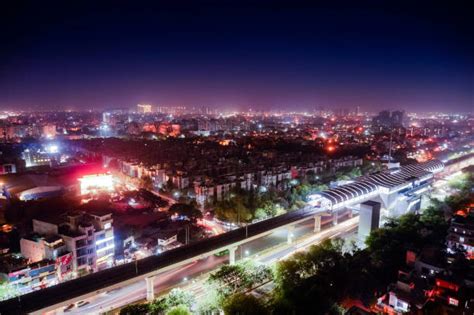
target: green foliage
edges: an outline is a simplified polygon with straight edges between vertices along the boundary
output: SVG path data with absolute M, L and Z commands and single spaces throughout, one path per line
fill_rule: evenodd
M 455 189 L 461 191 L 466 191 L 470 189 L 472 187 L 474 179 L 473 175 L 470 173 L 466 173 L 468 174 L 462 174 L 450 180 L 448 184 L 450 188 Z
M 312 246 L 307 252 L 298 252 L 288 259 L 277 263 L 275 274 L 275 287 L 269 307 L 274 314 L 303 314 L 315 309 L 319 314 L 341 314 L 339 303 L 346 297 L 358 298 L 368 302 L 387 288 L 388 284 L 396 280 L 397 271 L 405 264 L 406 251 L 413 248 L 420 250 L 426 247 L 438 246 L 444 249 L 448 226 L 448 219 L 452 217 L 454 211 L 465 208 L 473 200 L 472 183 L 459 185 L 459 192 L 441 201 L 432 199 L 432 205 L 419 214 L 409 213 L 396 218 L 388 219 L 384 227 L 373 231 L 366 241 L 367 247 L 362 250 L 357 248 L 345 249 L 341 240 L 327 240 L 316 246 Z M 242 270 L 238 266 L 222 270 L 222 274 L 216 274 L 215 279 L 225 290 L 220 292 L 224 300 L 223 304 L 226 314 L 233 312 L 242 314 L 246 311 L 236 308 L 245 302 L 236 302 L 243 298 L 241 294 L 246 286 L 246 275 L 242 275 Z M 287 193 L 286 198 L 293 207 L 304 201 L 304 197 L 311 193 L 314 186 L 304 183 L 291 188 Z M 464 254 L 459 252 L 449 270 L 461 277 L 469 269 Z M 345 176 L 359 176 L 361 171 L 357 170 Z M 265 215 L 265 208 L 260 211 Z M 226 281 L 229 285 L 225 286 Z
M 273 279 L 273 275 L 271 269 L 265 265 L 255 263 L 252 261 L 248 260 L 234 265 L 225 265 L 220 268 L 209 276 L 208 283 L 210 286 L 214 288 L 219 296 L 226 297 L 253 287 L 257 285 Z
M 318 310 L 318 314 L 336 314 L 338 309 L 336 303 L 347 296 L 362 297 L 368 288 L 372 287 L 374 279 L 371 275 L 368 256 L 361 250 L 353 248 L 350 253 L 344 251 L 344 241 L 337 240 L 327 240 L 316 246 L 312 246 L 308 251 L 295 254 L 289 259 L 278 263 L 276 270 L 276 287 L 271 305 L 274 314 L 298 313 L 304 313 L 309 309 Z
M 167 295 L 166 300 L 168 305 L 171 306 L 184 305 L 190 308 L 194 302 L 194 296 L 189 292 L 179 289 L 174 289 L 170 291 L 171 292 Z
M 276 296 L 280 299 L 286 302 L 287 306 L 294 310 L 298 313 L 303 311 L 309 305 L 313 302 L 316 309 L 321 309 L 323 313 L 331 307 L 341 295 L 345 293 L 344 288 L 349 279 L 354 278 L 348 267 L 348 262 L 342 250 L 343 242 L 339 240 L 328 240 L 323 242 L 319 245 L 310 247 L 308 252 L 297 253 L 289 259 L 281 262 L 277 265 L 276 274 Z
M 171 205 L 168 211 L 172 214 L 177 214 L 185 217 L 189 220 L 193 222 L 194 222 L 198 219 L 202 218 L 202 213 L 199 209 L 198 210 L 194 204 L 176 203 L 172 205 Z
M 253 214 L 250 208 L 249 208 L 244 204 L 244 200 L 240 196 L 236 196 L 229 199 L 223 200 L 217 203 L 214 210 L 216 215 L 220 220 L 224 220 L 230 222 L 236 223 L 251 222 L 253 218 Z
M 335 179 L 339 181 L 349 180 L 362 176 L 363 173 L 360 167 L 345 167 L 343 168 L 338 169 L 334 175 Z
M 145 175 L 141 177 L 139 185 L 140 188 L 148 190 L 153 190 L 153 182 L 151 177 L 147 175 Z
M 307 182 L 295 185 L 288 189 L 283 189 L 279 191 L 272 187 L 265 192 L 255 192 L 254 190 L 246 191 L 239 189 L 234 190 L 227 199 L 216 202 L 214 209 L 217 217 L 221 220 L 236 223 L 243 223 L 272 217 L 284 214 L 289 209 L 293 210 L 305 207 L 308 195 L 327 189 L 327 185 L 318 183 L 310 184 Z M 282 185 L 287 188 L 291 185 Z
M 239 294 L 235 294 L 225 301 L 223 306 L 224 314 L 229 315 L 261 315 L 270 314 L 266 308 L 260 300 L 255 297 L 251 295 Z
M 436 245 L 442 247 L 444 246 L 448 225 L 445 219 L 445 215 L 441 208 L 429 207 L 420 215 L 410 213 L 388 221 L 384 228 L 373 231 L 366 241 L 368 254 L 374 274 L 379 280 L 379 286 L 382 287 L 391 280 L 398 270 L 404 263 L 407 248 L 416 248 L 420 249 L 424 247 Z
M 150 309 L 149 308 L 149 304 L 130 304 L 121 309 L 119 313 L 121 315 L 141 315 L 148 314 Z
M 274 188 L 270 188 L 265 192 L 255 192 L 253 189 L 249 191 L 244 191 L 240 189 L 236 189 L 230 194 L 229 198 L 218 202 L 215 205 L 215 213 L 219 219 L 235 223 L 241 223 L 250 222 L 256 219 L 262 219 L 286 213 L 285 207 L 286 207 L 288 203 Z
M 255 210 L 255 214 L 254 215 L 255 219 L 263 219 L 272 217 L 280 215 L 286 213 L 285 209 L 278 203 L 274 203 L 270 201 L 265 201 L 260 207 Z
M 197 313 L 200 314 L 213 314 L 218 313 L 220 309 L 220 305 L 222 304 L 222 296 L 219 295 L 216 289 L 208 284 L 205 284 L 205 287 L 206 295 L 199 299 L 197 307 Z
M 396 219 L 389 219 L 385 226 L 372 232 L 366 242 L 367 248 L 363 250 L 355 248 L 348 252 L 344 251 L 343 242 L 339 240 L 327 240 L 316 246 L 312 246 L 307 252 L 298 253 L 286 260 L 278 263 L 276 270 L 276 287 L 272 304 L 274 313 L 286 313 L 290 312 L 303 313 L 309 307 L 316 309 L 321 313 L 337 313 L 337 303 L 346 297 L 360 298 L 364 300 L 370 300 L 380 290 L 386 289 L 387 285 L 395 280 L 398 269 L 404 265 L 407 248 L 420 248 L 436 245 L 443 246 L 447 232 L 448 225 L 443 211 L 438 208 L 428 208 L 422 215 L 409 213 Z
M 151 314 L 162 314 L 174 307 L 181 305 L 189 309 L 195 302 L 195 297 L 191 293 L 178 288 L 174 288 L 166 296 L 155 300 L 150 304 L 150 308 Z
M 190 312 L 188 307 L 184 305 L 178 305 L 169 309 L 165 314 L 168 315 L 191 315 L 192 313 Z
M 2 279 L 2 281 L 0 284 L 0 301 L 1 301 L 12 298 L 20 294 L 20 292 L 14 287 L 16 286 L 10 285 L 11 284 L 7 281 L 3 281 Z

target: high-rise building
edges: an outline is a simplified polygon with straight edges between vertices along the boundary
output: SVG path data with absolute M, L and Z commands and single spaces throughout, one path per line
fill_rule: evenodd
M 392 124 L 397 127 L 402 127 L 403 125 L 404 115 L 404 111 L 393 111 L 391 115 Z
M 67 214 L 65 218 L 33 219 L 33 228 L 34 232 L 40 235 L 48 237 L 56 235 L 60 237 L 63 241 L 67 250 L 72 254 L 72 268 L 74 271 L 87 270 L 100 270 L 111 265 L 114 258 L 114 248 L 115 246 L 112 215 L 107 211 L 95 211 L 86 213 L 78 212 L 72 212 Z
M 395 111 L 391 112 L 387 110 L 383 110 L 385 111 L 381 111 L 378 115 L 373 118 L 373 127 L 377 129 L 383 130 L 384 129 L 390 129 L 403 127 L 404 117 L 404 111 Z
M 151 113 L 152 111 L 152 105 L 148 104 L 138 104 L 137 107 L 137 111 L 141 113 Z

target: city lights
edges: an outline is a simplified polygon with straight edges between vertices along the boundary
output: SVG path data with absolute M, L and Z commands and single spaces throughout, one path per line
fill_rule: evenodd
M 54 154 L 59 153 L 59 146 L 56 144 L 51 144 L 46 147 L 46 151 L 51 154 Z
M 474 315 L 474 122 L 472 80 L 473 29 L 472 1 L 428 3 L 414 1 L 342 3 L 306 1 L 184 1 L 90 3 L 56 5 L 46 1 L 6 1 L 0 12 L 0 29 L 8 31 L 2 38 L 0 88 L 0 314 L 9 314 L 283 314 L 422 314 L 441 313 Z
M 105 192 L 110 192 L 114 191 L 113 178 L 111 174 L 96 174 L 94 175 L 86 175 L 78 179 L 80 182 L 80 187 L 81 195 L 96 194 L 102 191 Z

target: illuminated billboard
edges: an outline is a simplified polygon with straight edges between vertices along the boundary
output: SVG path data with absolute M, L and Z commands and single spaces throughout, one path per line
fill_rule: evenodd
M 96 194 L 102 192 L 109 192 L 113 191 L 113 180 L 111 174 L 97 174 L 93 175 L 86 175 L 80 178 L 79 179 L 80 183 L 81 195 Z

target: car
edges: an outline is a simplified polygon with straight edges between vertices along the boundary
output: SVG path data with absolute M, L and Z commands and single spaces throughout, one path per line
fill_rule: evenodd
M 89 301 L 80 301 L 78 302 L 77 303 L 77 307 L 79 308 L 84 306 L 90 303 Z
M 64 311 L 64 312 L 68 312 L 72 310 L 75 306 L 75 304 L 71 304 L 65 308 Z

